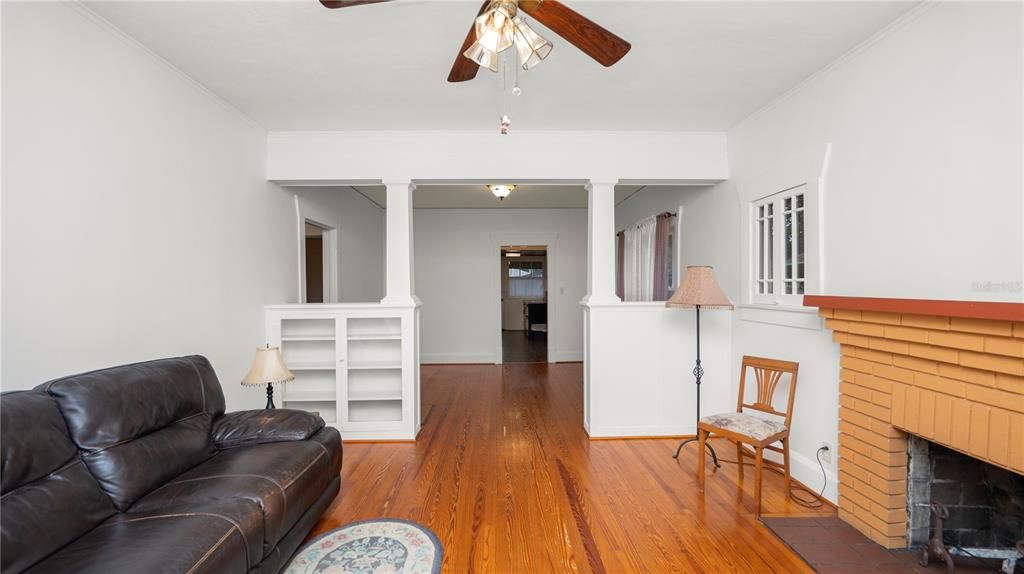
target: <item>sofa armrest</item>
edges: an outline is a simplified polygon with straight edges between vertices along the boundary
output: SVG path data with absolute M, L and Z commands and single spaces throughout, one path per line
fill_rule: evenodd
M 305 411 L 285 409 L 273 410 L 252 410 L 227 413 L 214 421 L 211 434 L 216 449 L 222 450 L 244 446 L 277 442 L 307 440 L 326 425 L 321 417 Z

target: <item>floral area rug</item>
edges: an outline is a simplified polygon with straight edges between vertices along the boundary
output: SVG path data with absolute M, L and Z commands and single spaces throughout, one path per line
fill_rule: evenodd
M 284 574 L 436 574 L 440 573 L 443 551 L 439 541 L 435 534 L 425 527 L 412 522 L 394 519 L 378 519 L 355 522 L 329 531 L 319 536 L 300 549 L 284 571 Z

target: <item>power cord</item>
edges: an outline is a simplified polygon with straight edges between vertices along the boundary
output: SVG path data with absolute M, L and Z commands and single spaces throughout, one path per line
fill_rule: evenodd
M 820 491 L 816 494 L 803 486 L 791 486 L 790 490 L 787 494 L 789 498 L 799 505 L 809 509 L 821 509 L 824 505 L 822 499 L 824 491 L 827 486 L 827 474 L 824 468 L 821 458 L 821 453 L 830 449 L 826 446 L 821 446 L 816 452 L 816 459 L 822 472 L 823 478 L 823 484 Z M 762 467 L 784 476 L 784 471 L 774 466 Z M 730 460 L 719 457 L 718 459 L 720 463 L 740 464 L 738 461 Z M 814 497 L 813 499 L 801 497 L 796 494 L 797 491 L 802 491 Z M 754 463 L 744 462 L 743 464 L 747 466 L 754 466 Z M 712 437 L 715 438 L 723 438 L 721 437 Z

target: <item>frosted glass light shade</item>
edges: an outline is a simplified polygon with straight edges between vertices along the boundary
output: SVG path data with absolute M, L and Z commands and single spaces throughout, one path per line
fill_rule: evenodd
M 549 55 L 553 48 L 552 44 L 533 30 L 525 20 L 520 17 L 515 17 L 515 45 L 521 67 L 525 70 L 529 70 Z
M 494 196 L 502 200 L 510 195 L 515 188 L 515 185 L 489 185 L 488 187 Z
M 257 348 L 251 368 L 242 380 L 241 385 L 262 385 L 270 383 L 281 383 L 294 380 L 295 376 L 286 366 L 282 355 L 278 347 Z
M 501 52 L 512 46 L 515 34 L 515 25 L 506 5 L 499 5 L 480 16 L 475 20 L 476 41 L 484 48 L 495 53 Z
M 487 49 L 478 42 L 474 42 L 464 53 L 463 55 L 482 67 L 488 68 L 493 72 L 497 72 L 498 64 L 498 57 L 497 53 Z

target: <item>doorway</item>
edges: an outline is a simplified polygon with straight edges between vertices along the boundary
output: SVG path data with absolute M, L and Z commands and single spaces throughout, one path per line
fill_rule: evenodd
M 327 256 L 328 249 L 325 243 L 325 238 L 329 230 L 306 219 L 304 226 L 304 248 L 305 290 L 305 303 L 325 303 L 325 286 L 328 281 L 327 276 L 330 266 Z
M 502 363 L 521 363 L 548 362 L 548 262 L 546 246 L 529 246 L 503 245 L 500 250 L 501 264 L 501 310 Z

